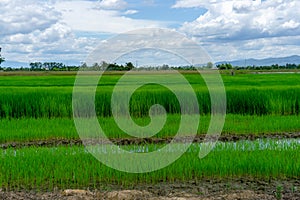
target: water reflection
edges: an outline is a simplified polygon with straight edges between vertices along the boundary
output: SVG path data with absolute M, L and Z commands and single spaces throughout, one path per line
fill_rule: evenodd
M 139 145 L 117 146 L 120 148 L 115 148 L 111 145 L 96 145 L 85 147 L 43 147 L 32 148 L 32 147 L 27 148 L 15 149 L 8 149 L 2 150 L 2 153 L 0 155 L 3 158 L 7 156 L 11 157 L 24 156 L 24 152 L 26 149 L 35 153 L 39 153 L 41 151 L 47 151 L 50 153 L 54 153 L 59 152 L 64 149 L 66 154 L 66 155 L 89 154 L 92 150 L 94 153 L 109 154 L 121 154 L 123 150 L 133 153 L 147 153 L 157 151 L 161 151 L 162 147 L 166 147 L 168 153 L 172 153 L 176 152 L 183 148 L 185 144 L 181 143 L 176 143 L 171 145 L 169 144 L 155 144 Z M 280 150 L 291 150 L 300 149 L 300 138 L 298 139 L 259 139 L 254 141 L 250 141 L 246 140 L 234 142 L 218 142 L 213 150 L 214 151 L 247 151 Z M 187 151 L 189 153 L 198 153 L 202 147 L 204 143 L 193 143 Z
M 246 140 L 234 142 L 218 142 L 213 150 L 214 151 L 246 151 L 269 150 L 291 150 L 296 149 L 300 147 L 300 138 L 298 139 L 259 139 L 254 141 L 250 141 Z M 120 146 L 120 151 L 116 151 L 113 153 L 121 153 L 121 150 L 125 150 L 134 153 L 147 153 L 155 151 L 159 151 L 165 145 L 159 144 L 150 144 L 148 145 L 138 145 Z M 111 146 L 107 145 L 103 146 L 97 146 L 89 147 L 89 149 L 98 153 L 104 153 L 111 152 Z M 183 148 L 184 144 L 176 144 L 168 145 L 167 148 L 169 153 L 175 152 L 182 148 Z M 202 147 L 204 143 L 193 143 L 187 152 L 198 152 Z

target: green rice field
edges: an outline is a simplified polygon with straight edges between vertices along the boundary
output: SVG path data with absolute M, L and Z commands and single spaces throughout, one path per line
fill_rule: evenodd
M 216 147 L 207 157 L 201 160 L 197 157 L 201 145 L 197 144 L 193 144 L 181 158 L 169 166 L 161 170 L 149 173 L 133 174 L 118 171 L 105 166 L 88 153 L 83 146 L 73 147 L 39 148 L 9 149 L 2 151 L 0 155 L 2 161 L 0 171 L 2 175 L 0 181 L 2 188 L 14 189 L 18 190 L 24 188 L 52 189 L 58 186 L 61 188 L 77 188 L 96 187 L 100 184 L 114 183 L 124 186 L 132 186 L 141 183 L 174 182 L 176 181 L 199 180 L 206 178 L 229 178 L 250 177 L 267 180 L 277 178 L 298 178 L 300 175 L 300 158 L 298 154 L 300 150 L 299 141 L 287 141 L 279 142 L 267 141 L 227 143 L 220 143 Z M 157 145 L 148 145 L 146 149 L 153 150 L 159 148 Z M 145 149 L 141 147 L 127 146 L 126 150 L 135 149 Z
M 73 120 L 66 118 L 55 118 L 51 119 L 43 118 L 24 118 L 20 119 L 1 119 L 0 133 L 0 142 L 4 143 L 16 141 L 23 142 L 27 142 L 35 140 L 66 139 L 79 139 Z M 226 117 L 226 121 L 223 130 L 223 135 L 228 135 L 233 134 L 242 135 L 253 134 L 259 136 L 259 135 L 289 133 L 298 133 L 300 130 L 299 124 L 300 120 L 299 116 L 295 115 L 287 116 L 274 115 L 270 116 L 240 115 L 228 114 Z M 113 118 L 108 117 L 106 118 L 99 118 L 99 123 L 109 138 L 128 138 L 133 137 L 128 135 L 118 127 Z M 164 128 L 154 137 L 163 138 L 172 137 L 177 132 L 180 115 L 170 115 Z M 197 134 L 202 135 L 206 134 L 210 120 L 210 116 L 204 115 L 206 116 L 201 116 Z M 149 123 L 149 118 L 136 118 L 136 122 L 141 125 Z
M 18 143 L 22 146 L 14 149 L 13 145 L 0 149 L 0 188 L 11 190 L 33 189 L 44 190 L 75 188 L 96 188 L 100 185 L 118 184 L 125 187 L 143 183 L 152 184 L 163 182 L 172 182 L 207 179 L 250 178 L 261 180 L 300 179 L 300 141 L 299 137 L 300 129 L 300 74 L 237 74 L 233 76 L 222 73 L 227 99 L 226 106 L 226 119 L 221 136 L 243 136 L 254 135 L 262 138 L 266 136 L 270 138 L 249 141 L 245 140 L 229 142 L 219 142 L 210 154 L 201 160 L 198 155 L 202 143 L 193 143 L 186 153 L 175 162 L 167 167 L 153 172 L 136 174 L 121 172 L 106 166 L 89 154 L 84 146 L 68 144 L 55 146 L 41 146 L 38 142 L 80 139 L 73 120 L 72 96 L 75 74 L 58 73 L 46 74 L 0 74 L 0 144 L 12 143 Z M 179 128 L 181 111 L 179 103 L 174 94 L 166 88 L 156 84 L 147 84 L 136 91 L 131 98 L 129 110 L 135 122 L 142 127 L 150 123 L 149 110 L 152 105 L 159 104 L 163 106 L 167 112 L 166 126 L 152 138 L 172 138 Z M 113 90 L 118 81 L 122 77 L 122 73 L 108 73 L 103 75 L 98 85 L 95 100 L 95 107 L 98 120 L 107 137 L 111 139 L 132 139 L 133 137 L 121 130 L 113 118 L 110 103 Z M 199 105 L 200 121 L 197 132 L 199 136 L 206 134 L 211 118 L 211 105 L 209 92 L 200 74 L 194 73 L 183 73 L 195 92 Z M 154 76 L 158 79 L 162 79 L 173 74 L 161 72 L 152 74 L 142 73 L 131 74 L 130 81 L 123 87 L 124 91 L 135 85 L 136 81 L 147 76 Z M 149 151 L 155 151 L 165 144 L 150 144 L 137 145 L 122 145 L 123 149 L 145 153 L 137 150 L 145 148 Z M 297 138 L 281 140 L 280 135 L 298 134 Z M 186 87 L 174 82 L 175 87 L 184 93 Z M 186 136 L 194 135 L 187 132 Z M 34 145 L 28 146 L 28 141 Z M 273 134 L 275 139 L 271 138 Z
M 0 104 L 0 118 L 72 118 L 72 94 L 75 76 L 7 76 L 0 79 L 0 91 L 1 95 Z M 227 113 L 233 114 L 250 115 L 299 115 L 300 84 L 299 86 L 300 74 L 242 74 L 244 75 L 232 76 L 224 75 L 223 79 L 226 90 L 227 100 Z M 139 117 L 147 115 L 149 107 L 154 104 L 158 103 L 164 106 L 168 113 L 173 114 L 180 113 L 180 108 L 177 100 L 172 93 L 165 88 L 158 85 L 147 85 L 138 89 L 132 97 L 130 104 L 130 110 L 133 115 Z M 95 99 L 97 116 L 107 117 L 111 116 L 110 101 L 113 88 L 122 75 L 105 75 L 101 78 Z M 210 114 L 210 102 L 209 93 L 204 82 L 200 75 L 196 74 L 185 74 L 186 79 L 188 80 L 195 91 L 199 102 L 200 114 L 205 115 Z M 159 75 L 158 73 L 157 78 L 163 78 L 170 75 Z M 127 84 L 134 85 L 134 74 L 132 82 Z M 177 88 L 184 87 L 178 84 Z

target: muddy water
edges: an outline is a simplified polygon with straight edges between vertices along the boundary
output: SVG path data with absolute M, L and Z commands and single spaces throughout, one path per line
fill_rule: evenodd
M 99 143 L 99 140 L 89 139 L 83 141 L 79 139 L 49 139 L 47 140 L 39 140 L 27 142 L 8 142 L 0 144 L 0 149 L 15 148 L 20 148 L 33 146 L 36 147 L 46 147 L 67 146 L 76 146 L 84 144 L 89 145 L 95 145 Z M 226 142 L 249 141 L 255 141 L 261 139 L 272 139 L 276 140 L 287 139 L 300 139 L 300 133 L 280 133 L 276 134 L 267 134 L 261 135 L 249 134 L 243 135 L 233 134 L 221 135 L 218 139 L 219 142 Z M 167 144 L 171 142 L 173 138 L 113 138 L 109 140 L 117 145 L 123 146 L 126 145 L 134 145 L 155 144 Z M 192 139 L 195 143 L 201 143 L 205 139 L 205 135 L 198 135 Z M 178 138 L 176 142 L 183 143 L 188 140 L 192 138 L 187 136 L 188 137 Z
M 300 142 L 300 138 L 298 139 L 259 139 L 252 141 L 245 140 L 233 142 L 220 142 L 220 141 L 215 144 L 214 151 L 218 151 L 235 150 L 239 151 L 270 150 L 291 150 L 299 148 Z M 122 146 L 122 148 L 130 152 L 135 153 L 147 153 L 155 151 L 159 151 L 165 145 L 159 144 L 153 144 L 147 145 L 136 145 Z M 167 152 L 171 153 L 174 152 L 179 151 L 187 145 L 183 143 L 176 143 L 174 144 L 170 144 L 166 148 Z M 109 152 L 111 153 L 110 148 L 111 150 L 111 145 L 104 145 L 102 146 L 95 146 L 94 150 L 98 153 L 102 153 L 105 154 Z M 203 143 L 193 143 L 190 147 L 187 152 L 197 152 L 203 147 Z M 121 151 L 113 153 L 122 153 Z

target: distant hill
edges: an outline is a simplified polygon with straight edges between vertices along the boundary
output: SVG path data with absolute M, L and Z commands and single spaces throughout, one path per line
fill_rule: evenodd
M 292 55 L 294 56 L 275 58 L 257 59 L 252 59 L 254 58 L 249 59 L 229 61 L 224 61 L 218 62 L 215 64 L 229 63 L 233 65 L 234 66 L 242 66 L 240 67 L 249 66 L 254 66 L 252 65 L 259 66 L 270 66 L 274 64 L 282 65 L 291 64 L 300 64 L 300 56 L 296 55 Z
M 5 68 L 9 67 L 14 68 L 18 68 L 25 67 L 23 68 L 27 67 L 25 68 L 29 67 L 29 63 L 22 62 L 12 61 L 6 61 L 2 63 L 1 66 L 1 67 L 5 67 Z

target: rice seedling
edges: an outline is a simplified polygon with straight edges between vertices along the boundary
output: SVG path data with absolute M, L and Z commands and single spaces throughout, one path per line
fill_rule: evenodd
M 155 183 L 217 178 L 231 178 L 250 177 L 260 179 L 282 179 L 286 178 L 297 179 L 300 175 L 299 140 L 283 141 L 258 141 L 253 142 L 245 141 L 234 143 L 219 143 L 213 151 L 201 161 L 198 156 L 201 145 L 194 143 L 181 158 L 166 168 L 155 172 L 140 174 L 129 174 L 109 168 L 97 161 L 83 146 L 55 147 L 29 147 L 17 149 L 0 149 L 0 187 L 8 190 L 31 189 L 51 190 L 56 187 L 63 188 L 95 188 L 102 184 L 117 184 L 125 186 L 130 186 L 141 183 Z M 79 139 L 73 120 L 72 99 L 72 94 L 75 75 L 65 75 L 59 76 L 14 76 L 0 77 L 0 143 L 58 139 Z M 227 97 L 227 113 L 225 125 L 222 134 L 255 134 L 260 135 L 278 133 L 300 132 L 299 122 L 300 74 L 266 74 L 262 75 L 252 74 L 240 74 L 235 76 L 222 75 L 224 81 Z M 129 110 L 136 123 L 142 126 L 150 124 L 149 109 L 153 104 L 161 104 L 168 113 L 166 124 L 162 130 L 154 137 L 162 138 L 173 137 L 179 126 L 181 109 L 177 99 L 167 88 L 154 84 L 148 84 L 138 89 L 131 98 Z M 95 103 L 99 123 L 109 138 L 126 138 L 131 137 L 120 129 L 113 118 L 110 104 L 112 92 L 122 74 L 112 74 L 102 76 L 97 89 Z M 194 89 L 198 100 L 201 117 L 197 134 L 206 134 L 211 114 L 209 93 L 200 75 L 185 73 L 184 75 Z M 125 150 L 144 152 L 156 150 L 165 144 L 151 144 L 142 146 L 122 146 Z M 136 83 L 137 78 L 144 78 L 146 74 L 134 75 L 122 88 L 124 92 Z M 187 92 L 183 86 L 175 82 L 173 84 L 183 93 Z M 163 78 L 167 74 L 152 74 L 158 78 Z M 121 98 L 117 107 L 122 108 L 123 103 Z
M 58 140 L 63 139 L 80 139 L 74 124 L 73 119 L 67 118 L 55 118 L 51 119 L 43 118 L 23 118 L 19 119 L 0 119 L 0 143 L 11 142 L 25 142 L 37 140 L 49 140 L 54 139 Z M 239 115 L 227 114 L 224 128 L 222 132 L 223 135 L 237 134 L 241 135 L 248 134 L 262 135 L 267 134 L 295 133 L 300 132 L 300 128 L 299 125 L 300 121 L 299 117 L 294 115 L 290 116 L 273 115 L 269 116 L 243 115 Z M 120 129 L 112 117 L 103 117 L 98 120 L 103 130 L 109 138 L 128 138 L 132 137 Z M 153 137 L 160 138 L 165 138 L 172 137 L 177 133 L 180 121 L 180 115 L 168 115 L 166 123 L 163 129 Z M 210 116 L 205 115 L 200 117 L 200 120 L 197 134 L 200 135 L 206 134 L 210 120 Z M 149 117 L 145 117 L 141 118 L 134 118 L 134 120 L 138 125 L 143 126 L 147 125 L 151 122 Z M 191 135 L 191 133 L 186 133 L 186 135 Z
M 73 114 L 72 111 L 72 88 L 70 85 L 57 87 L 60 83 L 53 84 L 55 86 L 48 86 L 34 87 L 31 85 L 27 86 L 24 81 L 24 86 L 14 83 L 11 78 L 11 86 L 0 86 L 1 99 L 0 100 L 0 118 L 22 118 L 26 117 L 33 118 L 39 118 L 43 117 L 48 118 L 71 118 Z M 245 86 L 239 79 L 235 88 L 231 83 L 227 86 L 229 77 L 224 77 L 227 97 L 227 113 L 246 115 L 298 115 L 300 107 L 300 86 L 295 84 L 286 88 L 284 81 L 282 86 L 269 85 L 261 85 Z M 130 110 L 132 115 L 138 117 L 147 116 L 150 108 L 153 104 L 160 103 L 171 114 L 180 114 L 181 110 L 178 101 L 172 92 L 165 88 L 157 85 L 147 85 L 138 89 L 131 98 L 129 111 Z M 113 83 L 118 77 L 105 77 L 103 81 L 108 81 L 100 84 L 97 90 L 95 102 L 97 116 L 106 117 L 111 117 L 111 97 L 113 89 Z M 199 110 L 202 115 L 211 114 L 209 93 L 202 80 L 196 75 L 192 75 L 196 77 L 187 76 L 191 79 L 191 84 L 195 91 L 198 100 Z M 186 92 L 183 86 L 179 85 L 177 86 L 183 93 Z M 120 99 L 119 105 L 113 105 L 122 109 L 122 99 Z M 268 80 L 269 78 L 266 74 L 264 79 Z M 235 82 L 235 78 L 232 78 L 231 82 Z M 243 77 L 246 82 L 248 77 Z M 199 78 L 197 84 L 195 78 Z M 190 108 L 196 108 L 194 104 Z M 300 82 L 295 77 L 294 80 Z M 128 90 L 124 87 L 124 91 Z
M 96 187 L 102 184 L 117 184 L 125 186 L 130 186 L 141 183 L 173 182 L 178 181 L 217 178 L 231 178 L 250 177 L 260 179 L 295 178 L 300 176 L 300 158 L 298 154 L 300 147 L 298 141 L 273 141 L 267 140 L 265 141 L 229 143 L 220 143 L 216 147 L 207 157 L 201 160 L 198 157 L 199 148 L 202 146 L 198 144 L 193 144 L 185 154 L 173 164 L 161 170 L 148 173 L 138 174 L 130 174 L 112 169 L 102 164 L 88 153 L 84 147 L 80 147 L 30 148 L 1 150 L 0 154 L 1 158 L 0 164 L 0 187 L 10 190 L 14 190 L 22 188 L 32 188 L 44 190 L 46 189 L 51 190 L 56 186 L 60 188 L 79 188 Z M 161 146 L 153 145 L 148 145 L 144 148 L 135 146 L 124 146 L 126 150 L 138 149 L 157 150 Z

